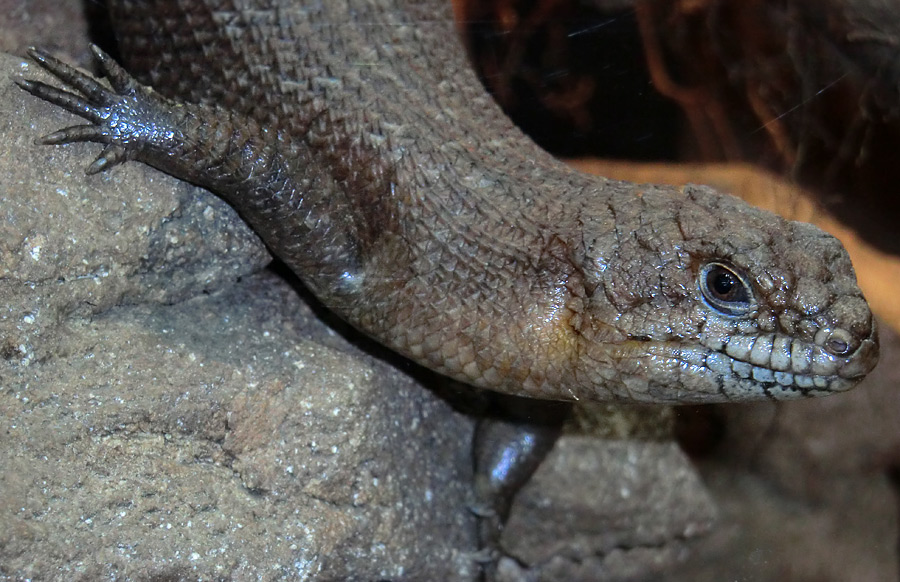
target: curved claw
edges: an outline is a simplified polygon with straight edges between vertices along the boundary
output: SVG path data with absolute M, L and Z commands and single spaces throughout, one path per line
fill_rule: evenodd
M 44 69 L 70 87 L 78 92 L 94 105 L 108 105 L 115 96 L 109 89 L 92 77 L 70 66 L 42 50 L 32 47 L 27 52 L 30 57 Z M 106 60 L 111 61 L 111 57 L 101 52 Z M 120 75 L 125 71 L 119 71 Z
M 104 135 L 100 128 L 95 125 L 78 125 L 65 128 L 44 136 L 38 140 L 38 143 L 44 145 L 59 145 L 76 142 L 97 142 L 103 140 Z
M 86 170 L 87 175 L 93 175 L 101 172 L 109 168 L 127 161 L 128 157 L 126 149 L 121 146 L 113 144 L 108 144 Z
M 54 104 L 71 113 L 78 115 L 95 123 L 99 123 L 102 119 L 100 109 L 94 104 L 84 99 L 79 95 L 47 84 L 42 82 L 16 78 L 15 82 L 19 87 L 37 97 Z
M 494 563 L 498 558 L 498 553 L 488 548 L 483 548 L 475 552 L 468 553 L 467 556 L 474 562 L 483 566 Z
M 479 518 L 485 519 L 488 518 L 498 518 L 498 511 L 487 502 L 473 502 L 466 505 L 466 507 L 470 513 Z
M 137 90 L 139 83 L 122 67 L 111 57 L 96 45 L 91 44 L 90 49 L 101 69 L 115 91 L 120 95 L 130 94 Z

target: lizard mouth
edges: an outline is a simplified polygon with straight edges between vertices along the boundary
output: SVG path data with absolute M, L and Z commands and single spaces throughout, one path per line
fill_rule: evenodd
M 689 343 L 683 340 L 663 341 L 635 338 L 620 347 L 620 363 L 629 379 L 624 382 L 629 398 L 640 400 L 667 400 L 674 403 L 700 403 L 746 401 L 768 399 L 796 399 L 842 392 L 854 387 L 877 363 L 879 350 L 874 320 L 869 334 L 850 343 L 854 349 L 851 353 L 836 356 L 834 346 L 808 342 L 782 334 L 734 335 L 725 342 L 705 338 Z M 823 344 L 836 335 L 827 333 Z
M 785 335 L 774 334 L 751 336 L 733 336 L 723 345 L 707 347 L 709 351 L 693 353 L 689 350 L 679 350 L 685 362 L 705 367 L 716 379 L 724 396 L 740 396 L 748 390 L 769 398 L 784 399 L 817 396 L 846 391 L 854 386 L 875 367 L 879 354 L 876 325 L 873 318 L 869 333 L 861 339 L 843 339 L 839 341 L 834 338 L 849 338 L 849 334 L 842 330 L 828 330 L 816 335 L 816 342 L 808 342 Z

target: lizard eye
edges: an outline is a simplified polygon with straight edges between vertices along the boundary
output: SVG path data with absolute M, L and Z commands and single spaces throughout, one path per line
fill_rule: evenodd
M 704 265 L 700 271 L 699 278 L 699 287 L 704 299 L 711 308 L 725 315 L 732 316 L 739 316 L 747 314 L 754 309 L 756 304 L 751 286 L 744 275 L 737 269 L 720 262 L 711 262 Z

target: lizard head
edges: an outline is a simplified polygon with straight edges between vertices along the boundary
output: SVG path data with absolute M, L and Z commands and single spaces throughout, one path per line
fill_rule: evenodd
M 814 226 L 783 219 L 702 187 L 686 187 L 674 206 L 671 193 L 651 189 L 618 205 L 612 221 L 585 222 L 582 267 L 585 283 L 582 355 L 576 373 L 579 386 L 601 386 L 612 391 L 612 397 L 651 401 L 702 402 L 800 398 L 844 391 L 858 383 L 874 366 L 879 356 L 875 321 L 857 283 L 848 255 L 839 241 Z

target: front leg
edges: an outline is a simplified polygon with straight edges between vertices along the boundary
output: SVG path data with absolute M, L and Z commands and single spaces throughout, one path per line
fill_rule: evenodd
M 230 135 L 232 149 L 265 142 L 261 132 L 242 131 L 245 137 L 241 143 L 237 143 L 236 120 L 223 110 L 167 99 L 149 87 L 141 85 L 109 56 L 93 44 L 91 49 L 104 74 L 111 84 L 111 89 L 90 76 L 66 64 L 40 49 L 29 49 L 28 54 L 37 63 L 73 90 L 61 89 L 36 80 L 16 79 L 16 84 L 28 92 L 87 120 L 89 124 L 71 126 L 43 137 L 39 143 L 53 145 L 77 142 L 94 142 L 104 144 L 104 149 L 87 170 L 87 174 L 95 174 L 129 160 L 138 160 L 180 178 L 198 182 L 215 190 L 216 179 L 208 170 L 204 171 L 205 161 L 224 137 Z M 222 170 L 239 170 L 238 159 L 222 150 L 229 167 Z M 244 168 L 243 174 L 248 175 L 250 168 Z M 260 150 L 254 158 L 260 158 Z
M 38 49 L 28 50 L 31 58 L 72 90 L 62 89 L 38 81 L 16 79 L 20 88 L 91 122 L 72 126 L 42 137 L 40 143 L 57 145 L 78 142 L 97 142 L 105 146 L 86 172 L 93 175 L 129 160 L 143 162 L 173 176 L 206 187 L 232 205 L 286 264 L 317 292 L 330 283 L 334 288 L 360 270 L 358 248 L 348 213 L 340 210 L 341 198 L 333 196 L 335 189 L 327 174 L 317 171 L 313 152 L 308 145 L 276 130 L 263 127 L 252 118 L 217 106 L 191 103 L 166 98 L 150 87 L 142 85 L 97 46 L 91 48 L 111 88 Z
M 554 445 L 571 410 L 571 404 L 567 402 L 540 401 L 497 394 L 491 394 L 491 411 L 480 419 L 474 441 L 476 505 L 472 508 L 479 518 L 479 542 L 481 549 L 478 560 L 483 561 L 485 580 L 492 580 L 501 554 L 500 539 L 515 496 L 535 472 Z

